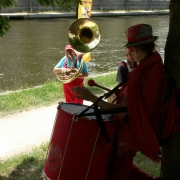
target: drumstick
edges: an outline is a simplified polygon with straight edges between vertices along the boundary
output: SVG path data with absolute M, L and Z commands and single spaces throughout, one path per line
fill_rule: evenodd
M 88 82 L 88 85 L 92 87 L 95 86 L 107 91 L 110 91 L 112 89 L 109 89 L 98 84 L 93 80 L 91 78 Z

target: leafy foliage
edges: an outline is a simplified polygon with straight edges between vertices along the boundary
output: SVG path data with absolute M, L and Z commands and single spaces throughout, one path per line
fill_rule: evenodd
M 9 19 L 5 17 L 0 17 L 0 35 L 1 37 L 7 33 L 11 27 L 9 23 Z
M 0 0 L 0 7 L 6 8 L 7 7 L 15 6 L 15 5 L 17 1 L 18 0 Z
M 11 28 L 9 23 L 9 19 L 5 17 L 0 17 L 0 35 L 1 37 L 6 34 L 9 30 Z M 5 8 L 13 6 L 15 6 L 15 5 L 17 1 L 18 0 L 0 0 L 0 9 L 1 7 Z
M 77 6 L 81 1 L 82 0 L 37 0 L 41 5 L 46 6 L 51 6 L 53 7 L 58 6 L 63 10 L 65 10 L 70 11 L 72 8 Z
M 49 6 L 53 7 L 58 6 L 63 10 L 69 11 L 74 7 L 76 7 L 80 2 L 81 4 L 81 0 L 37 0 L 39 3 L 40 4 L 44 6 Z M 9 19 L 4 17 L 0 17 L 0 35 L 1 37 L 7 33 L 11 27 L 9 23 Z M 1 7 L 5 8 L 13 6 L 15 6 L 15 5 L 17 1 L 18 0 L 0 0 L 0 9 Z

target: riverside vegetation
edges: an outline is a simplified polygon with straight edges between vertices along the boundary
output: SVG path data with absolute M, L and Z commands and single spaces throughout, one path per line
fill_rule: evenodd
M 0 117 L 10 114 L 16 113 L 20 111 L 27 110 L 38 107 L 43 106 L 47 106 L 60 101 L 63 100 L 63 93 L 61 85 L 58 81 L 52 81 L 47 83 L 42 86 L 37 86 L 39 87 L 21 90 L 0 95 Z M 20 154 L 10 158 L 6 160 L 0 160 L 0 180 L 39 180 L 43 169 L 48 148 L 48 142 L 43 144 L 38 147 L 36 147 L 30 152 Z M 114 71 L 113 73 L 105 74 L 99 76 L 89 77 L 85 79 L 85 86 L 89 89 L 95 94 L 100 94 L 105 92 L 97 87 L 89 87 L 87 84 L 88 80 L 91 79 L 95 80 L 96 83 L 109 88 L 113 88 L 117 85 L 116 78 L 116 74 Z M 155 163 L 148 159 L 143 155 L 141 153 L 137 153 L 135 160 L 135 164 L 143 170 L 150 174 L 154 176 L 159 176 L 160 172 L 160 163 Z
M 61 84 L 58 80 L 56 81 L 52 81 L 48 82 L 41 86 L 39 86 L 32 88 L 24 89 L 7 93 L 1 93 L 0 96 L 0 117 L 1 117 L 5 115 L 14 113 L 35 108 L 42 106 L 47 106 L 60 101 L 64 101 L 63 98 L 64 97 L 62 88 Z M 116 77 L 115 71 L 114 73 L 102 74 L 104 75 L 89 77 L 85 79 L 85 86 L 89 89 L 95 94 L 103 93 L 104 91 L 96 87 L 89 87 L 87 84 L 88 80 L 91 79 L 95 80 L 96 83 L 101 85 L 104 86 L 108 86 L 108 88 L 112 88 L 118 84 L 115 80 L 115 75 Z

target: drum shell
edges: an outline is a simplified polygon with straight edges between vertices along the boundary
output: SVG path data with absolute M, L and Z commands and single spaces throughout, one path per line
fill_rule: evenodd
M 45 163 L 43 173 L 46 179 L 55 180 L 103 180 L 106 170 L 112 147 L 115 137 L 117 130 L 117 123 L 113 121 L 104 121 L 104 123 L 111 141 L 109 142 L 106 141 L 99 127 L 97 121 L 85 118 L 78 118 L 77 123 L 73 119 L 73 115 L 59 108 L 57 114 L 53 130 Z

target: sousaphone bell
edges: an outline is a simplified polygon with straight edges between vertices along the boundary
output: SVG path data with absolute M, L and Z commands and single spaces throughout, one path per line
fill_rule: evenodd
M 95 22 L 89 18 L 79 18 L 72 23 L 69 29 L 68 38 L 69 36 L 69 42 L 74 49 L 79 52 L 84 53 L 84 54 L 81 59 L 81 64 L 79 68 L 76 72 L 71 72 L 71 71 L 67 74 L 66 75 L 58 74 L 57 77 L 62 83 L 68 83 L 77 78 L 79 74 L 80 74 L 83 67 L 84 62 L 86 62 L 86 63 L 91 60 L 91 54 L 90 52 L 98 45 L 100 41 L 100 37 L 101 37 L 99 28 Z
M 88 18 L 82 18 L 78 19 L 72 23 L 69 29 L 69 41 L 73 48 L 78 51 L 84 53 L 90 52 L 91 51 L 99 44 L 100 40 L 100 31 L 96 23 L 92 20 Z

